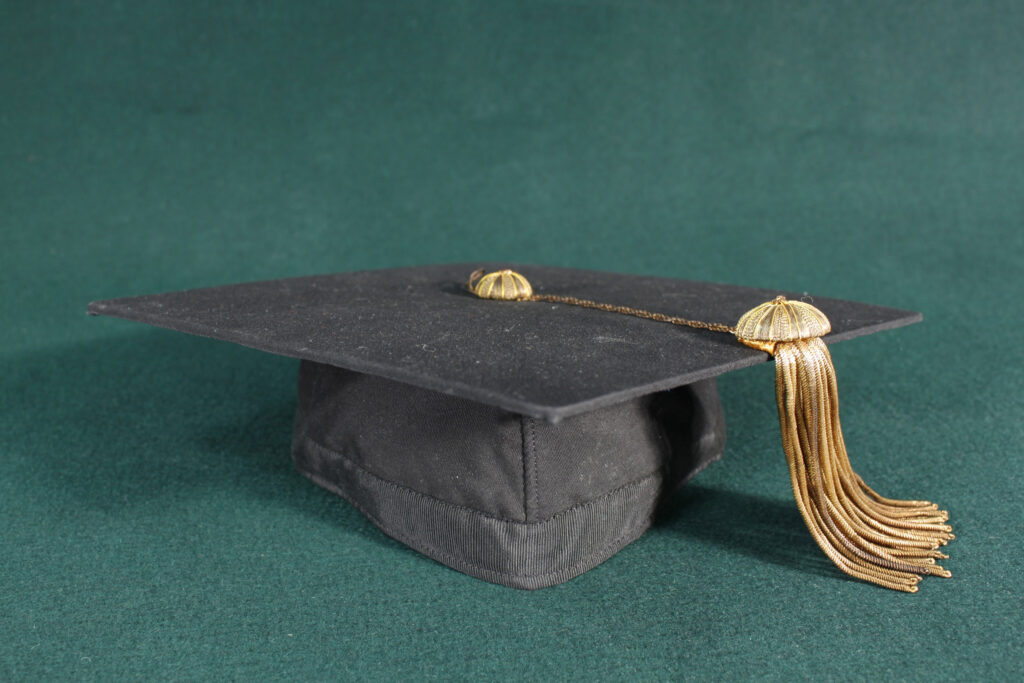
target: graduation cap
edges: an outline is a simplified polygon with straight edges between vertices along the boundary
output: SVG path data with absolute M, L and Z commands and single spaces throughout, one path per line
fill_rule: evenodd
M 935 563 L 951 535 L 946 513 L 930 502 L 886 499 L 867 486 L 850 467 L 839 422 L 835 374 L 822 335 L 830 343 L 919 321 L 918 313 L 820 297 L 809 303 L 796 294 L 727 285 L 539 266 L 489 267 L 442 265 L 300 277 L 90 303 L 89 314 L 115 316 L 301 359 L 292 454 L 298 470 L 317 484 L 347 499 L 386 534 L 456 570 L 502 585 L 532 589 L 558 584 L 593 568 L 643 534 L 661 502 L 723 452 L 726 430 L 715 382 L 718 375 L 775 358 L 782 439 L 798 507 L 818 545 L 845 573 L 887 587 L 914 593 L 921 576 L 950 574 Z

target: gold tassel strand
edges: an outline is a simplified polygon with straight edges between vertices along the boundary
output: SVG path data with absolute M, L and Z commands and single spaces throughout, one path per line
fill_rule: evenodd
M 833 476 L 836 486 L 834 502 L 848 512 L 854 525 L 871 540 L 893 548 L 907 547 L 909 538 L 915 547 L 925 543 L 933 550 L 947 538 L 950 528 L 942 524 L 921 519 L 911 522 L 898 518 L 882 516 L 870 509 L 862 511 L 856 504 L 857 496 L 861 491 L 853 485 L 847 475 L 852 472 L 841 438 L 841 428 L 838 421 L 837 391 L 833 367 L 827 349 L 820 340 L 808 340 L 800 343 L 812 347 L 817 367 L 822 373 L 822 389 L 831 399 L 822 410 L 827 410 L 828 414 L 825 421 L 832 424 L 830 446 L 835 454 Z M 928 503 L 916 502 L 927 507 L 925 514 L 934 515 L 936 510 Z M 860 498 L 862 504 L 870 499 Z M 846 496 L 852 492 L 852 499 Z
M 918 554 L 913 550 L 923 548 L 933 549 L 933 542 L 910 532 L 889 528 L 862 514 L 848 497 L 838 463 L 844 453 L 831 438 L 835 432 L 826 430 L 821 436 L 824 447 L 832 449 L 833 457 L 825 459 L 822 465 L 830 468 L 824 480 L 827 495 L 827 505 L 833 516 L 838 516 L 844 527 L 852 527 L 859 536 L 854 535 L 853 539 L 861 549 L 887 558 L 894 559 L 890 549 L 903 550 L 901 554 L 910 556 Z M 828 370 L 832 365 L 822 360 L 827 351 L 819 339 L 795 342 L 804 352 L 813 356 L 816 361 L 812 367 L 816 375 L 817 390 L 820 396 L 835 397 L 836 391 L 828 389 Z M 819 403 L 818 414 L 823 416 L 819 422 L 828 424 L 835 413 L 833 401 Z M 848 535 L 855 532 L 846 529 Z
M 930 502 L 886 499 L 869 488 L 851 468 L 842 435 L 839 419 L 837 383 L 831 357 L 820 337 L 831 331 L 827 317 L 811 305 L 779 297 L 746 313 L 736 326 L 736 337 L 744 344 L 771 353 L 777 362 L 777 399 L 784 446 L 797 505 L 815 541 L 836 566 L 851 576 L 896 590 L 915 592 L 921 576 L 948 577 L 952 574 L 934 562 L 947 556 L 936 549 L 953 538 L 946 513 Z
M 928 501 L 887 499 L 871 489 L 851 467 L 839 423 L 837 381 L 830 354 L 820 338 L 830 331 L 830 323 L 821 311 L 807 303 L 787 301 L 782 295 L 745 313 L 735 327 L 554 294 L 536 294 L 524 276 L 508 269 L 490 273 L 480 270 L 471 274 L 466 288 L 481 298 L 509 301 L 539 301 L 577 306 L 706 330 L 733 333 L 741 343 L 771 354 L 776 360 L 776 391 L 783 445 L 797 507 L 817 544 L 838 568 L 851 576 L 895 590 L 915 592 L 922 576 L 952 576 L 935 561 L 949 557 L 937 549 L 954 539 L 947 513 Z

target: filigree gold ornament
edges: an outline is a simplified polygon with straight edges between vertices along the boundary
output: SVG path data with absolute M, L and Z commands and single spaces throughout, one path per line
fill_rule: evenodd
M 791 301 L 780 295 L 774 299 L 758 306 L 744 314 L 737 323 L 735 333 L 741 342 L 771 353 L 774 343 L 778 342 L 821 337 L 831 332 L 831 326 L 825 315 L 811 304 L 799 301 Z M 765 346 L 751 344 L 752 342 L 765 342 Z
M 468 288 L 479 297 L 487 299 L 504 300 L 525 300 L 531 298 L 533 291 L 531 286 L 527 279 L 517 272 L 507 269 L 486 274 L 482 269 L 472 273 L 467 283 Z

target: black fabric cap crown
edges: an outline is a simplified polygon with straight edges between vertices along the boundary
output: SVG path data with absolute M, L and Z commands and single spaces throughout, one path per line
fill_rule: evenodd
M 479 263 L 346 273 L 243 284 L 90 303 L 89 314 L 121 317 L 302 359 L 293 457 L 299 470 L 320 485 L 345 497 L 386 533 L 457 570 L 498 584 L 535 589 L 563 582 L 595 566 L 644 533 L 660 501 L 723 452 L 725 432 L 714 376 L 767 360 L 767 354 L 743 346 L 727 335 L 560 304 L 484 301 L 465 291 L 462 284 Z M 537 292 L 571 296 L 730 325 L 746 311 L 781 292 L 724 285 L 537 266 L 511 266 L 528 277 Z M 920 314 L 815 296 L 814 302 L 833 322 L 829 343 L 918 321 Z

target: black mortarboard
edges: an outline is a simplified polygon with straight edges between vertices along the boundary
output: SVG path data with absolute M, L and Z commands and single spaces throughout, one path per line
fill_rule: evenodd
M 88 313 L 120 317 L 301 359 L 293 456 L 299 470 L 316 483 L 346 498 L 386 533 L 452 568 L 489 581 L 519 588 L 539 588 L 563 582 L 599 564 L 643 533 L 660 501 L 723 452 L 725 429 L 714 377 L 767 360 L 776 342 L 756 342 L 764 351 L 737 342 L 736 336 L 674 324 L 671 316 L 731 325 L 759 303 L 772 309 L 747 324 L 802 329 L 808 314 L 775 298 L 777 291 L 668 279 L 535 266 L 466 279 L 474 265 L 444 265 L 346 273 L 241 284 L 90 303 Z M 831 319 L 830 342 L 917 322 L 918 313 L 815 296 L 813 304 Z M 819 519 L 825 538 L 842 546 L 847 523 Z M 914 524 L 931 524 L 935 520 L 908 513 Z M 853 526 L 889 525 L 857 517 Z M 827 481 L 819 504 L 829 510 Z M 492 301 L 505 291 L 513 301 Z

